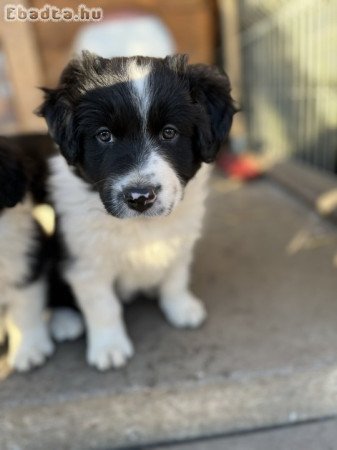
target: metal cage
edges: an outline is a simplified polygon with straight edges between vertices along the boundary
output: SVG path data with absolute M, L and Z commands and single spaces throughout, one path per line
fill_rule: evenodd
M 240 4 L 242 55 L 244 72 L 244 108 L 247 114 L 250 143 L 253 149 L 266 152 L 276 158 L 293 157 L 329 171 L 337 173 L 337 0 L 240 0 Z

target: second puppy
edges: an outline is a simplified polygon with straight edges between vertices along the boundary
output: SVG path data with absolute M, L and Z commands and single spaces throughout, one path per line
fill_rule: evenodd
M 20 146 L 14 139 L 8 139 L 0 137 L 0 321 L 0 342 L 8 335 L 8 354 L 7 359 L 10 367 L 19 371 L 25 371 L 42 364 L 49 355 L 53 352 L 54 346 L 49 336 L 45 314 L 46 283 L 44 275 L 44 260 L 45 238 L 44 234 L 32 215 L 34 205 L 45 197 L 44 184 L 44 179 L 46 175 L 46 161 L 45 156 L 34 151 L 34 156 Z

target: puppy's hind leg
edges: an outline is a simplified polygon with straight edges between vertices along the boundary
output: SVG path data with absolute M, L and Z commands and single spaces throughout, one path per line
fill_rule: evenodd
M 84 324 L 81 315 L 76 311 L 70 308 L 55 308 L 51 313 L 51 317 L 49 325 L 51 335 L 57 342 L 61 342 L 78 339 L 84 332 Z
M 48 356 L 53 352 L 54 347 L 49 335 L 47 324 L 44 316 L 45 294 L 45 285 L 43 280 L 38 280 L 25 287 L 19 288 L 12 288 L 10 294 L 10 300 L 7 312 L 6 321 L 6 325 L 8 336 L 9 349 L 8 358 L 8 362 L 11 367 L 19 371 L 26 371 L 32 368 L 43 364 Z
M 188 288 L 189 282 L 189 278 L 191 254 L 187 255 L 182 255 L 171 268 L 160 287 L 160 306 L 167 320 L 174 326 L 178 328 L 195 328 L 199 326 L 203 323 L 207 316 L 206 310 L 203 302 L 191 293 Z

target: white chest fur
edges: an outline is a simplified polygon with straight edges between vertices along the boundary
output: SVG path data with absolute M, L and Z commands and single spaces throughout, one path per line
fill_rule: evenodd
M 97 193 L 90 191 L 85 183 L 72 173 L 61 155 L 51 159 L 51 174 L 50 185 L 57 212 L 60 216 L 61 230 L 71 255 L 75 258 L 75 266 L 70 270 L 75 270 L 83 276 L 94 268 L 104 278 L 109 277 L 123 285 L 129 290 L 150 288 L 158 284 L 172 265 L 189 251 L 200 234 L 206 194 L 209 169 L 205 164 L 186 188 L 184 198 L 171 214 L 165 217 L 119 219 L 107 214 Z

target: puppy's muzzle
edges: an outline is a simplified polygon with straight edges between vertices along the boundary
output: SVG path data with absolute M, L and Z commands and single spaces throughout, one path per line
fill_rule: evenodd
M 156 189 L 152 186 L 148 186 L 146 187 L 132 187 L 126 188 L 123 192 L 124 200 L 128 207 L 139 212 L 143 212 L 151 207 L 155 203 L 157 196 Z

